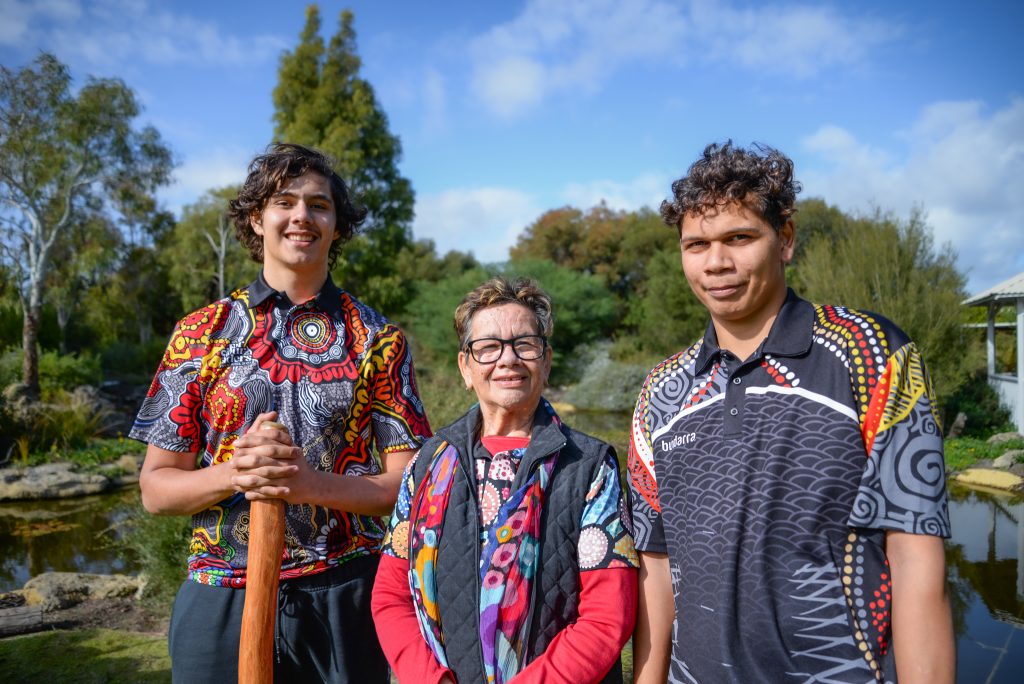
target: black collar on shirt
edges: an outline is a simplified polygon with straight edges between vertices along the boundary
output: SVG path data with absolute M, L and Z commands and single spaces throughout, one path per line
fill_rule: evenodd
M 249 308 L 255 308 L 271 297 L 276 297 L 284 308 L 289 308 L 294 305 L 285 292 L 276 291 L 266 282 L 262 269 L 256 279 L 248 286 L 249 298 L 248 304 Z M 340 317 L 341 313 L 341 296 L 342 292 L 333 281 L 329 273 L 327 278 L 319 292 L 314 299 L 317 307 L 335 318 Z
M 530 442 L 519 466 L 513 487 L 521 486 L 536 464 L 548 455 L 564 447 L 568 443 L 564 431 L 553 419 L 544 406 L 539 404 L 535 411 Z M 471 474 L 475 472 L 472 461 L 475 446 L 480 442 L 479 436 L 482 425 L 482 417 L 479 404 L 475 404 L 465 414 L 453 423 L 438 430 L 435 435 L 456 447 L 465 472 Z
M 787 288 L 787 296 L 766 338 L 750 358 L 759 358 L 766 353 L 775 356 L 796 357 L 805 354 L 810 350 L 813 340 L 814 306 L 796 295 L 792 289 Z M 708 323 L 700 349 L 695 360 L 695 373 L 699 375 L 706 372 L 708 366 L 721 355 L 722 351 L 718 344 L 713 321 Z

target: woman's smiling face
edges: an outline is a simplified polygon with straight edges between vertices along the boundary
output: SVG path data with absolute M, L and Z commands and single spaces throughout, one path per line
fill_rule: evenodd
M 491 363 L 479 363 L 466 350 L 460 351 L 458 358 L 459 367 L 467 386 L 474 390 L 485 414 L 494 411 L 503 411 L 513 413 L 534 413 L 550 372 L 552 354 L 550 348 L 545 348 L 541 357 L 535 360 L 522 360 L 514 352 L 511 344 L 505 344 L 499 358 Z M 526 335 L 541 335 L 535 314 L 528 307 L 515 303 L 506 303 L 481 310 L 474 314 L 470 322 L 470 341 L 488 338 L 507 340 Z

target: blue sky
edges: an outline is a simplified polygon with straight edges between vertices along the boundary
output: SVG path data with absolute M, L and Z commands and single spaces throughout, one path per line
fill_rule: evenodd
M 325 36 L 333 34 L 341 8 L 353 9 L 364 76 L 372 83 L 405 152 L 400 167 L 417 192 L 415 236 L 432 238 L 440 249 L 466 249 L 485 261 L 503 260 L 520 231 L 547 209 L 568 205 L 588 208 L 604 199 L 612 208 L 656 207 L 707 143 L 731 138 L 744 145 L 756 140 L 778 147 L 794 159 L 805 197 L 819 196 L 847 211 L 871 211 L 875 206 L 905 218 L 915 206 L 925 209 L 937 242 L 953 245 L 972 294 L 1024 270 L 1024 5 L 1010 2 L 737 2 L 626 0 L 425 3 L 376 1 L 320 4 Z M 20 68 L 42 49 L 56 53 L 80 84 L 88 75 L 120 77 L 136 90 L 145 108 L 141 121 L 156 125 L 179 159 L 175 185 L 162 193 L 164 204 L 176 211 L 211 188 L 242 180 L 247 161 L 272 139 L 272 96 L 280 53 L 294 46 L 304 21 L 304 3 L 125 0 L 0 0 L 0 64 Z

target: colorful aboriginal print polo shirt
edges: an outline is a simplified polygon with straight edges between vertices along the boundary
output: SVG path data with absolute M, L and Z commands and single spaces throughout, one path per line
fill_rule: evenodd
M 260 275 L 251 285 L 184 317 L 176 327 L 129 436 L 171 451 L 196 453 L 196 467 L 207 467 L 231 459 L 235 440 L 245 432 L 259 413 L 275 409 L 312 468 L 356 477 L 380 473 L 380 459 L 370 450 L 373 442 L 379 454 L 418 448 L 431 433 L 416 387 L 411 355 L 403 333 L 381 315 L 338 288 L 329 278 L 316 298 L 295 306 L 284 293 L 274 291 Z M 378 553 L 385 530 L 382 519 L 309 505 L 287 505 L 282 579 L 320 572 L 358 556 Z M 195 515 L 188 563 L 190 579 L 205 584 L 244 587 L 246 570 L 249 505 L 242 494 L 236 494 Z
M 676 608 L 669 682 L 843 682 L 896 681 L 889 653 L 891 595 L 885 549 L 885 530 L 942 536 L 949 534 L 942 441 L 929 381 L 916 346 L 898 328 L 880 316 L 839 307 L 811 305 L 790 292 L 766 340 L 746 362 L 719 348 L 711 324 L 702 340 L 654 368 L 643 385 L 634 415 L 628 464 L 634 534 L 637 550 L 668 553 Z

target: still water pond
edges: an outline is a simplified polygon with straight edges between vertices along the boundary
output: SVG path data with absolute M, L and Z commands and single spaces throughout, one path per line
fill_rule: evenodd
M 947 559 L 958 643 L 958 681 L 962 683 L 1020 684 L 1024 670 L 1024 499 L 953 485 L 949 496 L 954 537 L 947 543 Z M 132 573 L 139 571 L 132 559 L 124 557 L 118 547 L 119 523 L 138 512 L 136 490 L 127 490 L 118 494 L 70 500 L 0 505 L 0 593 L 22 586 L 31 577 L 47 571 L 121 572 Z
M 107 573 L 135 573 L 139 569 L 133 560 L 122 553 L 117 542 L 121 536 L 121 523 L 136 512 L 137 490 L 130 488 L 113 494 L 58 500 L 0 504 L 0 592 L 20 588 L 29 578 L 45 572 L 60 571 Z

